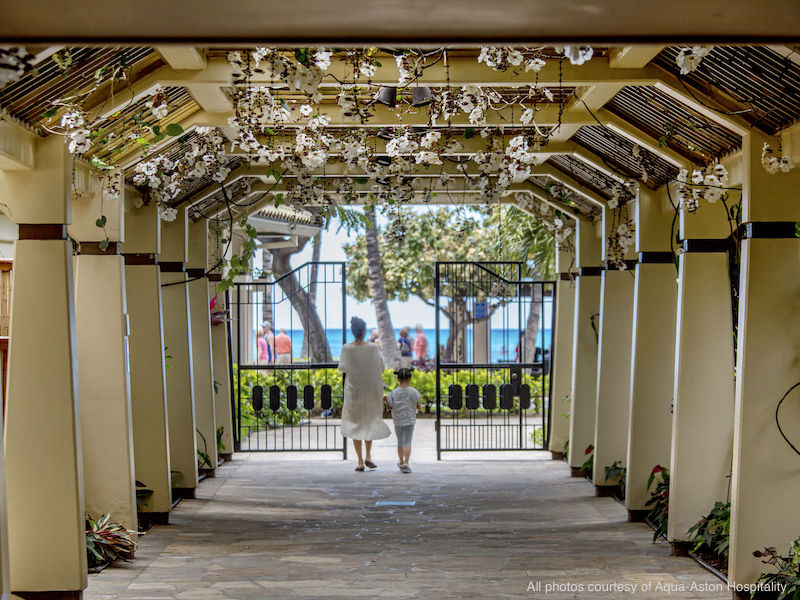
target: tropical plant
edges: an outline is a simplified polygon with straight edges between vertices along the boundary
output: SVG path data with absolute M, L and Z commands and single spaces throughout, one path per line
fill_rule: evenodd
M 660 537 L 666 536 L 668 519 L 669 499 L 669 470 L 661 465 L 656 465 L 652 470 L 647 483 L 647 488 L 651 495 L 644 507 L 651 509 L 647 517 L 654 528 L 653 543 Z
M 135 539 L 137 532 L 128 530 L 118 523 L 112 522 L 107 514 L 95 521 L 86 515 L 86 543 L 89 566 L 94 567 L 100 566 L 118 559 L 127 559 L 132 558 L 137 546 Z
M 752 552 L 755 557 L 766 558 L 762 563 L 771 565 L 776 568 L 778 572 L 762 573 L 757 580 L 757 589 L 753 591 L 752 598 L 756 595 L 759 586 L 765 587 L 769 586 L 770 589 L 781 587 L 777 600 L 800 600 L 800 537 L 791 542 L 788 555 L 784 556 L 780 555 L 774 547 L 768 547 L 761 551 Z
M 211 460 L 207 452 L 197 449 L 198 464 L 198 468 L 203 469 L 210 469 L 214 468 L 212 464 Z
M 613 462 L 611 466 L 605 466 L 605 479 L 611 481 L 616 480 L 621 496 L 624 497 L 625 491 L 626 468 L 620 460 Z
M 147 504 L 148 499 L 152 496 L 154 490 L 147 488 L 146 484 L 138 480 L 135 481 L 136 491 L 136 495 L 137 511 L 141 511 Z
M 591 477 L 593 472 L 594 460 L 593 449 L 593 445 L 589 445 L 585 450 L 584 455 L 588 457 L 583 464 L 579 468 L 579 473 L 584 476 Z
M 216 431 L 216 435 L 217 451 L 218 455 L 226 451 L 226 446 L 224 442 L 224 436 L 225 434 L 223 426 L 219 426 Z
M 729 502 L 725 503 L 717 501 L 709 514 L 703 517 L 689 529 L 688 533 L 692 535 L 694 544 L 693 552 L 707 551 L 718 557 L 727 561 L 729 552 L 730 516 L 731 506 Z

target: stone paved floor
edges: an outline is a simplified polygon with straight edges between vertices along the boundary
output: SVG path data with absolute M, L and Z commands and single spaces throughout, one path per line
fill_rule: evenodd
M 234 462 L 219 468 L 216 478 L 201 482 L 197 500 L 183 501 L 171 516 L 171 526 L 157 526 L 142 538 L 136 560 L 91 576 L 85 599 L 304 599 L 403 598 L 425 599 L 610 598 L 731 598 L 727 591 L 691 591 L 691 585 L 715 587 L 722 584 L 689 558 L 671 557 L 667 543 L 651 544 L 651 531 L 642 524 L 626 523 L 624 507 L 611 498 L 596 498 L 588 480 L 570 478 L 566 464 L 547 460 L 549 454 L 451 454 L 436 463 L 432 421 L 419 421 L 412 466 L 415 473 L 403 476 L 395 467 L 393 438 L 379 442 L 373 456 L 381 468 L 374 472 L 354 473 L 354 461 L 342 462 L 341 456 L 318 454 L 236 454 Z M 589 590 L 589 584 L 639 584 L 635 593 Z M 576 590 L 545 593 L 548 583 L 584 587 Z M 416 501 L 415 506 L 376 506 L 377 501 Z M 652 585 L 653 591 L 643 591 L 641 585 Z

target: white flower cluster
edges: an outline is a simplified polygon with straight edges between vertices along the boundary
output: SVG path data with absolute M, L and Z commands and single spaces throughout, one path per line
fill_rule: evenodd
M 680 75 L 686 75 L 696 70 L 703 58 L 709 54 L 714 47 L 709 46 L 697 46 L 682 48 L 676 57 L 676 63 L 680 70 Z
M 770 174 L 775 174 L 779 172 L 787 173 L 793 169 L 795 165 L 790 157 L 785 156 L 777 157 L 769 144 L 765 142 L 762 149 L 761 162 L 764 169 Z
M 634 232 L 629 222 L 622 221 L 617 227 L 615 232 L 610 235 L 607 244 L 606 260 L 608 264 L 613 266 L 621 270 L 626 270 L 627 266 L 625 259 L 628 250 L 634 243 L 635 239 Z
M 573 228 L 565 223 L 561 215 L 553 207 L 546 203 L 538 200 L 531 194 L 526 192 L 520 192 L 515 195 L 517 206 L 529 213 L 552 234 L 557 245 L 562 246 L 565 244 L 574 231 Z
M 729 178 L 727 170 L 721 163 L 716 163 L 703 169 L 693 169 L 690 178 L 688 169 L 681 169 L 676 177 L 680 184 L 679 191 L 680 204 L 690 212 L 694 212 L 699 208 L 700 200 L 705 199 L 712 204 L 723 197 Z
M 402 53 L 395 56 L 396 65 L 399 73 L 398 84 L 402 86 L 411 82 L 414 78 L 414 74 L 409 60 L 408 55 Z
M 168 109 L 166 97 L 160 85 L 157 85 L 151 95 L 145 103 L 145 105 L 152 113 L 154 117 L 158 120 L 164 119 L 168 113 Z
M 538 73 L 546 63 L 541 56 L 539 52 L 532 52 L 526 49 L 521 49 L 509 47 L 482 47 L 478 59 L 478 63 L 484 63 L 495 71 L 504 71 L 512 67 L 520 67 L 524 64 L 524 68 L 525 72 L 533 71 Z
M 558 47 L 557 45 L 556 50 L 563 53 L 569 60 L 572 65 L 581 65 L 590 60 L 593 55 L 593 48 L 589 46 L 568 46 Z
M 90 131 L 87 126 L 87 119 L 86 115 L 82 109 L 75 106 L 63 113 L 61 120 L 61 126 L 64 130 L 65 134 L 68 139 L 68 151 L 73 154 L 83 154 L 91 148 Z
M 613 187 L 611 198 L 607 201 L 608 208 L 613 209 L 630 201 L 635 196 L 637 183 L 632 181 L 628 181 L 623 184 L 618 184 Z
M 16 47 L 0 46 L 0 88 L 11 82 L 18 80 L 29 70 L 34 66 L 35 57 L 27 51 L 26 47 Z
M 214 128 L 197 128 L 197 137 L 193 140 L 188 149 L 178 160 L 172 160 L 167 155 L 160 154 L 138 163 L 134 169 L 133 184 L 145 188 L 147 198 L 158 202 L 163 220 L 173 220 L 175 215 L 168 208 L 168 202 L 179 195 L 185 182 L 191 179 L 208 176 L 215 182 L 224 182 L 231 170 L 224 165 L 225 158 L 224 137 Z

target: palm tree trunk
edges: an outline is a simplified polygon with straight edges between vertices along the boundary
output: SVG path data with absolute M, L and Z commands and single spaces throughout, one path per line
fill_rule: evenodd
M 399 363 L 400 355 L 395 338 L 395 333 L 388 307 L 388 301 L 384 282 L 381 257 L 379 248 L 375 209 L 374 206 L 367 206 L 365 210 L 367 221 L 365 235 L 370 291 L 375 309 L 382 353 L 385 364 L 389 367 L 396 367 Z
M 317 308 L 316 300 L 317 298 L 319 264 L 321 252 L 321 236 L 322 232 L 320 230 L 314 237 L 312 241 L 312 261 L 309 286 L 309 299 L 311 307 Z M 307 337 L 304 332 L 301 355 L 301 358 L 308 358 L 308 344 Z
M 262 322 L 272 324 L 273 317 L 272 294 L 272 286 L 267 284 L 264 288 L 264 292 L 262 308 Z M 269 250 L 265 249 L 262 252 L 262 278 L 268 278 L 272 271 L 272 254 Z
M 520 362 L 530 363 L 535 361 L 535 354 L 542 304 L 542 286 L 535 283 L 532 287 L 532 300 L 527 319 L 524 335 L 524 352 L 520 358 Z M 544 362 L 544 347 L 542 358 Z
M 278 284 L 288 299 L 301 320 L 305 336 L 309 338 L 309 360 L 314 363 L 325 363 L 332 362 L 332 354 L 322 322 L 316 309 L 310 303 L 309 292 L 303 289 L 296 275 L 291 272 L 290 257 L 303 249 L 309 238 L 299 238 L 300 242 L 296 248 L 278 248 L 271 251 L 273 259 L 273 271 Z

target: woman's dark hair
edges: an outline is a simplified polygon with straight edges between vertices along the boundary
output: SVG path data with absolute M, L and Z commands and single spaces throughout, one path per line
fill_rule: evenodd
M 406 381 L 411 380 L 412 376 L 412 369 L 408 368 L 401 368 L 394 371 L 394 373 L 399 381 Z
M 365 335 L 366 331 L 366 322 L 358 317 L 352 317 L 350 326 L 353 334 L 357 339 L 363 339 Z

